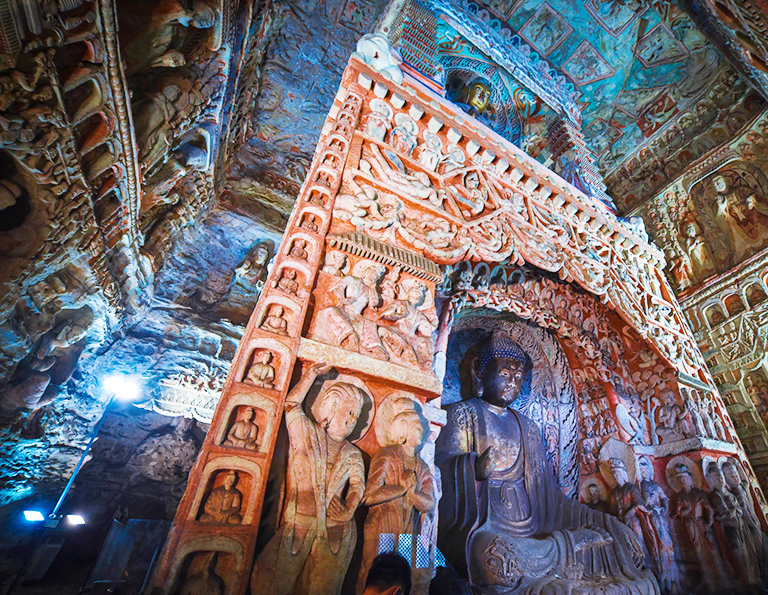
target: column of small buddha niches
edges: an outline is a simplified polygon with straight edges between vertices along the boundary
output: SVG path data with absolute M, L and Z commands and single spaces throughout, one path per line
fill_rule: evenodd
M 317 272 L 323 255 L 324 239 L 330 224 L 333 199 L 341 183 L 340 166 L 346 159 L 360 110 L 363 93 L 352 84 L 348 90 L 342 87 L 325 125 L 315 158 L 291 216 L 269 277 L 241 340 L 208 433 L 189 478 L 188 486 L 177 510 L 173 525 L 153 579 L 154 592 L 178 592 L 186 580 L 222 581 L 225 595 L 244 594 L 247 589 L 268 475 L 284 405 Z

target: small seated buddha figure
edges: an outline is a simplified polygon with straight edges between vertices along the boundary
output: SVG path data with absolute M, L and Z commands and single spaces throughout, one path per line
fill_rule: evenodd
M 257 424 L 253 422 L 255 415 L 254 408 L 247 407 L 243 419 L 236 421 L 229 430 L 227 437 L 223 444 L 225 446 L 254 450 L 258 450 L 258 442 L 259 428 Z

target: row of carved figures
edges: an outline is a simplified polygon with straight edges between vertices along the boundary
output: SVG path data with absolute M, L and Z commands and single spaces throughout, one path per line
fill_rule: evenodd
M 626 463 L 620 458 L 609 458 L 608 465 L 615 485 L 605 500 L 602 483 L 594 479 L 586 483 L 584 493 L 588 506 L 614 515 L 631 528 L 646 545 L 655 572 L 664 592 L 726 593 L 737 584 L 740 593 L 762 593 L 760 571 L 764 557 L 768 552 L 746 481 L 739 475 L 738 462 L 730 459 L 719 462 L 704 457 L 703 470 L 710 488 L 709 494 L 701 488 L 699 471 L 690 459 L 675 456 L 668 464 L 666 472 L 668 483 L 678 492 L 670 501 L 661 487 L 654 479 L 654 469 L 650 459 L 642 455 L 637 462 L 640 478 L 637 484 L 630 482 Z

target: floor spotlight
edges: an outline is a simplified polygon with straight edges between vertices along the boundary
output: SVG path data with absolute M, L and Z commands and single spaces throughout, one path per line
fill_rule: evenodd
M 74 525 L 84 525 L 86 521 L 81 515 L 73 514 L 67 514 L 66 518 L 69 524 Z
M 44 517 L 42 513 L 38 511 L 32 510 L 25 510 L 23 513 L 26 521 L 31 522 L 39 522 L 44 521 Z

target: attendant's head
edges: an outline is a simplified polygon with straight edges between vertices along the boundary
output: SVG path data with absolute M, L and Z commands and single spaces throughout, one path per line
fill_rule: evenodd
M 341 382 L 337 382 L 327 389 L 322 397 L 317 409 L 313 411 L 317 421 L 326 431 L 328 436 L 336 440 L 344 440 L 351 434 L 357 424 L 364 402 L 362 390 L 352 384 Z
M 728 485 L 732 488 L 737 487 L 741 485 L 741 478 L 736 467 L 732 461 L 728 460 L 723 463 L 722 468 L 723 473 L 726 481 Z
M 397 414 L 393 420 L 393 435 L 397 444 L 416 449 L 422 446 L 424 439 L 424 425 L 421 417 L 418 412 L 413 409 L 407 409 Z
M 588 484 L 587 489 L 587 498 L 589 503 L 598 503 L 601 499 L 601 492 L 599 487 L 597 483 L 593 482 Z
M 508 407 L 517 399 L 520 394 L 525 379 L 531 369 L 532 365 L 526 353 L 509 336 L 502 333 L 494 333 L 489 341 L 483 343 L 480 348 L 476 359 L 473 365 L 473 371 L 482 391 L 482 399 L 490 404 L 501 407 Z
M 722 471 L 715 461 L 710 461 L 706 468 L 706 474 L 707 480 L 713 490 L 724 490 L 725 482 Z
M 611 458 L 609 461 L 611 472 L 616 482 L 619 486 L 623 486 L 625 484 L 629 481 L 628 477 L 628 473 L 624 461 L 618 458 Z
M 373 561 L 367 576 L 363 595 L 409 595 L 411 588 L 411 569 L 409 563 L 399 554 L 390 552 L 379 554 Z
M 648 480 L 652 480 L 654 477 L 654 470 L 651 461 L 647 458 L 649 457 L 641 456 L 638 462 L 638 465 L 642 479 L 647 481 Z

